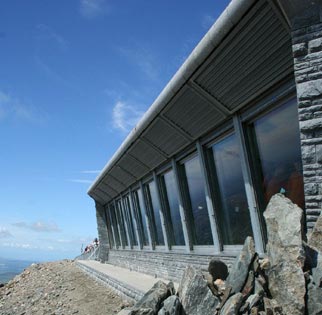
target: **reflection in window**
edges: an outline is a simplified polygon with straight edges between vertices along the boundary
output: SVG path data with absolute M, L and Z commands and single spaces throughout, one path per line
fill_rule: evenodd
M 155 244 L 158 245 L 164 245 L 164 240 L 161 221 L 160 212 L 160 205 L 158 200 L 157 193 L 154 181 L 146 185 L 145 187 L 147 194 L 148 203 L 150 208 L 152 208 L 150 212 L 151 213 L 153 229 L 155 232 L 154 239 L 155 237 Z
M 128 228 L 129 236 L 130 234 L 130 239 L 132 240 L 132 244 L 136 246 L 137 244 L 138 246 L 137 239 L 134 227 L 135 225 L 133 215 L 132 216 L 129 200 L 129 196 L 126 196 L 123 201 L 124 207 L 124 211 Z
M 280 192 L 284 194 L 303 209 L 304 207 L 304 198 L 302 169 L 298 115 L 296 99 L 288 102 L 284 105 L 274 110 L 257 120 L 253 124 L 255 139 L 257 146 L 259 163 L 261 167 L 262 178 L 261 183 L 264 199 L 265 207 L 271 197 L 275 194 Z
M 146 218 L 144 210 L 144 201 L 142 195 L 141 189 L 137 189 L 133 194 L 133 201 L 136 213 L 137 213 L 138 220 L 137 224 L 139 225 L 139 228 L 143 245 L 146 246 L 149 244 L 148 239 L 148 234 L 147 227 Z
M 191 226 L 193 233 L 194 244 L 199 245 L 209 245 L 213 244 L 212 234 L 210 224 L 206 201 L 205 194 L 204 183 L 200 165 L 198 157 L 196 157 L 184 163 L 185 173 L 189 192 L 191 209 L 192 211 Z
M 111 221 L 113 228 L 115 239 L 115 241 L 118 248 L 120 245 L 120 237 L 119 233 L 118 224 L 116 217 L 114 205 L 110 205 L 110 212 L 109 210 Z
M 123 246 L 128 246 L 128 242 L 126 234 L 125 223 L 125 221 L 122 207 L 121 200 L 118 200 L 116 204 L 117 204 L 117 216 L 119 224 L 120 229 L 121 237 L 123 244 Z
M 175 179 L 173 171 L 169 171 L 162 176 L 163 182 L 165 187 L 168 204 L 170 211 L 171 222 L 169 222 L 173 233 L 172 238 L 172 245 L 185 245 L 185 243 L 181 219 L 179 208 L 179 204 L 177 190 L 175 182 Z
M 212 146 L 213 154 L 217 176 L 220 195 L 220 205 L 217 206 L 218 214 L 219 226 L 221 230 L 224 245 L 243 244 L 247 236 L 252 235 L 252 231 L 248 207 L 241 168 L 238 143 L 235 134 L 229 136 Z

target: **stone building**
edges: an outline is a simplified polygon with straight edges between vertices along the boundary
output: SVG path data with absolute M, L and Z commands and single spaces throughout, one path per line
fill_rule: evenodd
M 205 267 L 210 256 L 219 256 L 228 262 L 235 256 L 247 235 L 253 235 L 258 253 L 264 253 L 266 240 L 262 214 L 270 197 L 280 191 L 305 210 L 306 232 L 310 231 L 321 211 L 322 195 L 322 0 L 233 0 L 197 46 L 114 155 L 89 189 L 88 194 L 95 200 L 98 231 L 101 244 L 100 259 L 110 263 L 166 278 L 177 279 L 187 263 Z

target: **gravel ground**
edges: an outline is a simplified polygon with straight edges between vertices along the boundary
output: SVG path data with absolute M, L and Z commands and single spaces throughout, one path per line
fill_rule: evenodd
M 33 264 L 22 273 L 16 277 L 0 289 L 0 315 L 67 315 L 71 314 L 86 315 L 108 315 L 116 314 L 123 308 L 129 306 L 127 302 L 123 300 L 112 291 L 102 285 L 97 283 L 77 267 L 73 261 L 64 260 L 64 261 L 53 262 L 41 264 Z

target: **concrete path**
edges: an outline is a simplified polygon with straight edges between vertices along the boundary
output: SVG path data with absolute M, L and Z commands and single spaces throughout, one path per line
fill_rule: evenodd
M 109 286 L 123 297 L 133 301 L 138 301 L 156 282 L 160 280 L 166 283 L 170 281 L 160 278 L 156 278 L 152 276 L 144 274 L 124 268 L 119 267 L 109 264 L 104 264 L 97 261 L 91 260 L 77 260 L 77 265 L 91 276 Z M 174 283 L 176 290 L 178 289 L 178 283 Z

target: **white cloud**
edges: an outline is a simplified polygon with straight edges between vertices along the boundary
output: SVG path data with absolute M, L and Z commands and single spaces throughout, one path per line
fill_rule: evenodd
M 57 225 L 56 223 L 52 222 L 47 223 L 45 222 L 39 221 L 31 223 L 24 222 L 20 222 L 14 223 L 12 225 L 16 227 L 21 228 L 32 230 L 38 232 L 59 232 L 61 231 Z
M 66 49 L 68 46 L 68 42 L 63 36 L 59 34 L 49 26 L 44 24 L 38 24 L 37 27 L 38 33 L 37 35 L 38 39 L 45 40 L 49 40 L 54 42 L 58 44 L 58 46 L 62 49 Z
M 10 232 L 10 231 L 3 227 L 0 227 L 0 238 L 8 238 L 13 236 Z
M 19 98 L 11 96 L 11 95 L 0 90 L 0 120 L 7 119 L 12 119 L 20 121 L 23 121 L 31 123 L 43 123 L 46 119 L 46 115 L 39 110 L 39 109 L 34 106 L 28 105 L 22 102 Z
M 67 181 L 75 183 L 87 184 L 91 184 L 93 181 L 94 180 L 80 179 L 68 179 Z
M 100 170 L 84 170 L 79 173 L 86 174 L 98 174 L 102 171 Z
M 107 10 L 106 1 L 104 0 L 80 0 L 80 13 L 84 18 L 88 19 L 92 19 L 101 15 L 105 14 Z
M 11 242 L 7 242 L 0 245 L 2 245 L 2 246 L 14 248 L 31 249 L 38 249 L 38 246 L 35 246 L 28 243 L 21 243 Z
M 156 54 L 152 52 L 150 48 L 145 43 L 132 42 L 130 47 L 117 47 L 118 52 L 122 55 L 132 64 L 140 69 L 140 71 L 146 75 L 148 79 L 153 80 L 157 80 L 159 77 L 159 64 L 157 60 Z
M 120 130 L 124 132 L 129 132 L 138 122 L 143 115 L 144 113 L 136 108 L 136 107 L 129 105 L 124 102 L 120 101 L 118 101 L 115 105 L 113 109 L 113 115 L 112 113 L 113 120 L 113 124 L 114 128 Z

